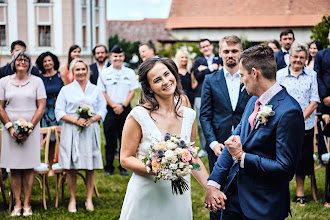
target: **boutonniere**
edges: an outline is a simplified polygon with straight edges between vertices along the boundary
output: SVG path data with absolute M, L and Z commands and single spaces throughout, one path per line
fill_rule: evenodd
M 257 121 L 255 129 L 259 129 L 257 128 L 261 125 L 260 124 L 266 125 L 266 124 L 268 121 L 267 117 L 274 116 L 275 114 L 275 113 L 272 109 L 272 105 L 266 105 L 262 107 L 261 111 L 258 111 L 256 118 L 256 123 Z

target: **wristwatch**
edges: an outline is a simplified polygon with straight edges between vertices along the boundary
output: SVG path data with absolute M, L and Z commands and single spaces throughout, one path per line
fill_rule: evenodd
M 232 157 L 233 161 L 236 163 L 240 163 L 241 159 L 242 154 L 243 156 L 244 151 L 240 151 L 237 155 L 233 156 Z

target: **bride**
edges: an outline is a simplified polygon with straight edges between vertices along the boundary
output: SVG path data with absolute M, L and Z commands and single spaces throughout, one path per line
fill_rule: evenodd
M 175 64 L 171 59 L 165 58 L 149 58 L 141 64 L 138 73 L 142 88 L 141 93 L 140 104 L 132 110 L 125 123 L 122 136 L 121 157 L 121 162 L 122 166 L 134 172 L 128 184 L 120 218 L 121 220 L 142 219 L 169 219 L 192 220 L 192 214 L 191 193 L 189 188 L 183 195 L 173 195 L 171 188 L 171 181 L 162 179 L 154 182 L 154 173 L 148 173 L 145 166 L 141 160 L 147 156 L 150 144 L 160 141 L 166 133 L 179 136 L 194 143 L 196 138 L 195 111 L 190 108 L 182 106 L 182 99 L 188 100 L 183 94 L 177 68 Z M 196 156 L 195 161 L 201 165 L 201 171 L 192 170 L 192 174 L 205 189 L 206 187 L 208 174 L 201 160 Z M 190 175 L 184 177 L 189 183 L 190 188 Z

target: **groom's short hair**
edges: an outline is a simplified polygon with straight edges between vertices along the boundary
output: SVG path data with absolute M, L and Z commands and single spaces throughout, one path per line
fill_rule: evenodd
M 277 70 L 276 59 L 275 59 L 273 50 L 269 46 L 261 45 L 258 45 L 251 47 L 246 50 L 239 56 L 238 61 L 242 63 L 243 67 L 250 73 L 252 68 L 255 68 L 261 71 L 262 75 L 267 79 L 272 80 L 276 79 L 276 74 Z

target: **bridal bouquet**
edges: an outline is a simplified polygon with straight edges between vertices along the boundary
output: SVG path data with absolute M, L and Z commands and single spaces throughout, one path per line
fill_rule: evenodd
M 154 179 L 155 183 L 160 179 L 171 180 L 173 194 L 182 194 L 190 188 L 187 182 L 183 177 L 191 173 L 192 170 L 201 170 L 200 164 L 196 163 L 194 158 L 197 154 L 198 150 L 198 147 L 193 147 L 192 143 L 173 135 L 166 133 L 163 140 L 154 145 L 151 145 L 149 149 L 149 156 L 142 160 L 147 168 L 147 172 L 154 172 L 156 175 Z
M 94 115 L 89 106 L 85 104 L 86 105 L 79 106 L 76 110 L 77 115 L 78 113 L 79 118 L 89 119 L 90 118 Z M 80 132 L 80 134 L 83 130 L 85 128 L 80 126 L 78 129 Z
M 18 134 L 27 136 L 33 131 L 34 127 L 32 123 L 30 122 L 28 122 L 24 119 L 18 119 L 18 120 L 14 122 L 14 128 L 15 130 Z M 15 142 L 18 144 L 22 144 L 23 142 L 23 140 L 16 138 Z

